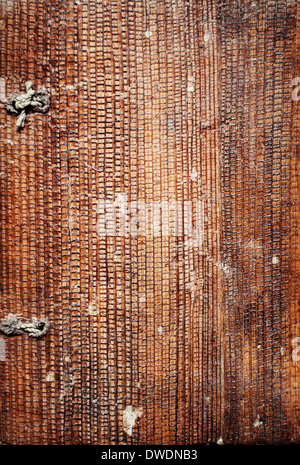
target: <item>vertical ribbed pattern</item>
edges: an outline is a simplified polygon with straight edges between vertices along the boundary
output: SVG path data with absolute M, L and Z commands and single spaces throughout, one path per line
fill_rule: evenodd
M 97 300 L 100 311 L 101 377 L 104 389 L 100 394 L 99 403 L 101 411 L 100 428 L 103 440 L 118 443 L 129 441 L 122 429 L 122 411 L 128 405 L 143 407 L 143 414 L 133 435 L 133 443 L 183 443 L 217 439 L 221 389 L 219 366 L 221 345 L 212 350 L 212 340 L 204 339 L 214 318 L 216 337 L 220 338 L 217 288 L 220 271 L 215 263 L 218 258 L 218 210 L 216 197 L 218 182 L 217 120 L 218 116 L 217 75 L 214 54 L 217 40 L 214 5 L 205 3 L 201 7 L 196 3 L 189 7 L 184 3 L 151 2 L 111 2 L 108 8 L 96 2 L 95 8 L 99 18 L 98 32 L 100 37 L 95 50 L 99 55 L 96 88 L 100 118 L 97 124 L 97 134 L 100 172 L 96 171 L 99 198 L 113 201 L 120 195 L 126 196 L 127 202 L 143 202 L 148 206 L 155 202 L 178 202 L 182 209 L 185 201 L 204 200 L 208 219 L 206 242 L 200 250 L 190 247 L 185 237 L 135 235 L 132 221 L 130 233 L 122 237 L 99 237 L 97 242 L 98 284 Z M 206 29 L 211 33 L 210 44 L 204 48 L 203 36 Z M 202 421 L 210 425 L 204 432 L 199 427 Z M 206 399 L 201 395 L 203 384 L 207 392 Z M 190 176 L 193 170 L 198 173 L 195 180 Z M 194 91 L 187 90 L 191 82 Z M 92 30 L 88 23 L 82 27 Z M 208 403 L 202 416 L 204 402 Z
M 288 304 L 289 226 L 289 186 L 291 135 L 291 83 L 293 76 L 293 38 L 295 23 L 295 2 L 285 1 L 251 2 L 219 1 L 218 6 L 218 15 L 222 48 L 222 140 L 223 256 L 229 268 L 225 288 L 226 309 L 225 326 L 225 367 L 226 375 L 225 400 L 226 406 L 225 441 L 230 442 L 279 442 L 287 439 L 287 416 L 289 380 L 287 366 L 290 362 L 289 317 Z
M 298 411 L 299 368 L 291 360 L 291 339 L 299 336 L 298 287 L 299 148 L 297 144 L 299 121 L 297 102 L 292 105 L 291 82 L 298 72 L 299 30 L 295 46 L 296 0 L 241 1 L 209 0 L 0 0 L 0 256 L 1 320 L 11 312 L 24 317 L 48 317 L 52 330 L 40 341 L 27 336 L 5 337 L 6 361 L 0 361 L 0 442 L 15 444 L 192 444 L 222 441 L 226 443 L 280 442 L 298 437 L 297 425 L 289 428 Z M 6 113 L 3 98 L 13 92 L 23 91 L 26 80 L 32 80 L 35 89 L 44 84 L 52 95 L 48 114 L 30 114 L 21 133 L 15 129 L 16 118 Z M 103 201 L 118 203 L 116 226 L 120 226 L 123 201 L 131 208 L 126 234 L 102 235 L 99 227 Z M 203 241 L 199 246 L 188 236 L 186 212 L 191 206 L 194 216 L 199 202 L 203 208 Z M 130 435 L 124 431 L 123 411 L 129 406 L 143 410 Z M 144 206 L 157 212 L 156 231 L 143 230 Z M 182 231 L 176 235 L 174 209 L 176 205 Z M 158 209 L 170 205 L 169 219 Z
M 220 211 L 217 200 L 220 190 L 218 135 L 218 94 L 216 10 L 213 2 L 120 1 L 100 2 L 91 0 L 87 2 L 1 2 L 2 20 L 5 24 L 1 45 L 1 76 L 6 82 L 8 92 L 23 90 L 25 81 L 31 79 L 36 89 L 42 83 L 51 91 L 51 111 L 46 115 L 30 115 L 22 133 L 16 133 L 14 118 L 1 111 L 2 150 L 1 167 L 5 174 L 1 179 L 2 301 L 2 314 L 17 313 L 23 316 L 47 316 L 51 322 L 51 333 L 39 342 L 25 337 L 7 340 L 8 360 L 4 365 L 3 383 L 3 440 L 12 443 L 188 443 L 215 441 L 220 437 L 222 382 L 221 357 L 221 307 L 219 247 Z M 113 201 L 124 198 L 134 213 L 134 202 L 143 202 L 146 206 L 176 203 L 183 217 L 189 201 L 195 213 L 198 201 L 203 201 L 205 220 L 204 240 L 200 248 L 192 245 L 186 229 L 186 218 L 180 221 L 184 231 L 176 237 L 174 217 L 170 219 L 171 234 L 162 234 L 162 224 L 155 233 L 136 234 L 134 220 L 124 236 L 100 236 L 96 231 L 98 201 Z M 142 408 L 143 412 L 131 438 L 123 430 L 123 410 L 129 405 Z
M 291 149 L 291 167 L 290 190 L 291 194 L 290 211 L 291 232 L 290 235 L 290 266 L 291 276 L 290 280 L 291 292 L 291 303 L 290 340 L 292 344 L 292 360 L 290 373 L 291 375 L 291 401 L 289 415 L 291 420 L 292 430 L 291 436 L 293 441 L 299 442 L 300 412 L 299 395 L 300 397 L 300 362 L 299 357 L 300 335 L 300 288 L 299 284 L 300 278 L 300 184 L 299 170 L 300 162 L 300 96 L 299 88 L 300 78 L 300 60 L 299 56 L 300 50 L 300 5 L 298 1 L 297 6 L 297 19 L 294 43 L 293 79 L 297 78 L 297 85 L 292 87 L 295 99 L 292 110 L 292 129 L 293 141 Z

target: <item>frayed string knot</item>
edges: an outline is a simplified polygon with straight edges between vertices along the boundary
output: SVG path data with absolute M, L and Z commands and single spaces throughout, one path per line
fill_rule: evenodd
M 48 332 L 50 328 L 50 324 L 48 320 L 44 319 L 39 319 L 34 317 L 29 320 L 25 321 L 20 317 L 12 314 L 10 314 L 0 323 L 0 332 L 8 336 L 13 336 L 20 335 L 25 333 L 32 337 L 39 338 L 43 336 Z
M 45 87 L 41 87 L 36 91 L 32 89 L 32 81 L 25 82 L 26 93 L 18 94 L 15 93 L 10 96 L 6 105 L 6 110 L 11 114 L 18 117 L 16 124 L 19 130 L 24 128 L 25 124 L 26 117 L 29 111 L 39 112 L 43 113 L 47 112 L 50 106 L 50 96 Z

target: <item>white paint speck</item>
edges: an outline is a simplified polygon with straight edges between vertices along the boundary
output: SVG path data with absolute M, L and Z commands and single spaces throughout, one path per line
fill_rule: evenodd
M 97 315 L 99 312 L 99 308 L 96 302 L 96 300 L 94 300 L 90 302 L 88 306 L 88 314 L 91 316 Z
M 224 443 L 222 437 L 221 437 L 217 440 L 217 444 L 220 445 L 224 445 Z
M 207 32 L 205 33 L 203 38 L 205 42 L 208 42 L 210 39 L 210 34 Z
M 193 75 L 189 75 L 188 78 L 188 84 L 187 91 L 189 92 L 193 92 L 194 90 L 194 77 Z
M 257 428 L 259 428 L 262 424 L 263 426 L 263 422 L 260 417 L 258 413 L 257 416 L 257 417 L 254 423 L 253 424 L 254 427 Z
M 273 256 L 272 259 L 272 264 L 275 265 L 279 263 L 279 261 L 277 257 L 278 256 Z
M 191 173 L 190 177 L 192 181 L 195 181 L 196 177 L 197 179 L 198 174 L 196 170 L 194 168 Z
M 54 381 L 55 377 L 54 376 L 54 372 L 50 371 L 47 375 L 46 380 L 47 382 L 51 382 Z
M 143 412 L 141 407 L 133 407 L 130 405 L 123 410 L 123 429 L 126 434 L 130 436 L 132 436 L 133 432 L 133 429 L 135 425 L 137 418 L 141 417 Z
M 280 347 L 280 352 L 282 357 L 284 354 L 284 348 L 282 347 Z
M 6 340 L 5 342 L 4 338 L 0 337 L 0 361 L 5 361 L 6 359 Z
M 163 333 L 163 327 L 161 326 L 159 326 L 157 330 L 160 335 L 164 334 Z
M 150 38 L 152 36 L 152 32 L 150 30 L 145 32 L 145 37 Z

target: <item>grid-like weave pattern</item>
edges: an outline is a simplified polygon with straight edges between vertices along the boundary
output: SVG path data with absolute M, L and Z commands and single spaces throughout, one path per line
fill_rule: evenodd
M 51 331 L 41 340 L 24 336 L 1 338 L 0 367 L 0 441 L 11 444 L 192 444 L 214 442 L 244 443 L 298 441 L 296 420 L 299 370 L 291 358 L 291 339 L 298 336 L 299 290 L 298 226 L 299 208 L 298 149 L 299 108 L 292 100 L 292 80 L 300 69 L 295 57 L 299 49 L 299 19 L 296 0 L 259 1 L 195 0 L 0 0 L 0 97 L 3 101 L 12 92 L 24 91 L 24 83 L 30 79 L 36 88 L 44 85 L 52 95 L 49 113 L 28 115 L 24 130 L 17 132 L 15 118 L 7 114 L 3 102 L 0 111 L 0 250 L 1 319 L 11 313 L 27 318 L 48 318 Z M 201 244 L 194 244 L 184 226 L 174 234 L 175 220 L 170 214 L 167 225 L 174 233 L 165 234 L 161 223 L 156 231 L 143 231 L 135 213 L 135 205 L 176 205 L 182 213 L 188 204 L 194 213 L 200 202 L 203 216 Z M 128 229 L 122 234 L 102 234 L 98 227 L 102 202 L 125 202 L 132 208 Z M 130 436 L 124 427 L 124 410 L 129 406 L 142 409 Z

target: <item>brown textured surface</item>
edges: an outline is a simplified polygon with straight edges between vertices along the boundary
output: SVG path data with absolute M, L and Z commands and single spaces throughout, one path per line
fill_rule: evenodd
M 299 59 L 300 29 L 300 6 L 296 0 L 259 1 L 191 0 L 80 0 L 76 1 L 0 0 L 0 94 L 23 91 L 25 81 L 32 80 L 36 88 L 44 84 L 51 93 L 51 110 L 45 115 L 29 115 L 24 131 L 16 132 L 15 118 L 7 114 L 2 102 L 0 114 L 0 164 L 1 318 L 13 312 L 27 317 L 48 317 L 52 331 L 40 341 L 23 336 L 6 339 L 6 361 L 0 361 L 0 441 L 11 444 L 189 444 L 215 442 L 221 438 L 226 443 L 281 443 L 299 440 L 299 389 L 300 363 L 292 360 L 292 339 L 300 337 L 299 298 L 299 147 L 300 103 L 292 100 L 292 79 L 300 75 Z M 204 240 L 201 247 L 192 247 L 186 237 L 139 235 L 113 237 L 97 235 L 97 203 L 105 199 L 112 200 L 125 193 L 129 201 L 157 202 L 166 201 L 204 201 Z M 130 405 L 144 409 L 130 436 L 123 430 L 123 410 Z

